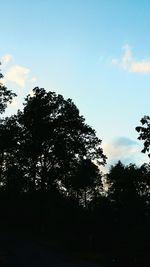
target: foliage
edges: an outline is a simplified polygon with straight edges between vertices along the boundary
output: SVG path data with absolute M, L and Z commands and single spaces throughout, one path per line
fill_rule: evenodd
M 12 102 L 13 97 L 14 97 L 17 95 L 10 90 L 8 90 L 6 86 L 4 86 L 1 82 L 0 84 L 0 114 L 2 114 L 5 110 L 7 106 L 7 104 Z M 3 77 L 3 76 L 0 71 L 0 79 L 4 78 Z
M 139 134 L 139 135 L 138 139 L 144 141 L 144 147 L 141 152 L 143 153 L 148 152 L 148 156 L 150 157 L 149 148 L 150 150 L 150 117 L 148 116 L 144 116 L 141 120 L 142 126 L 138 126 L 137 125 L 136 130 Z
M 52 185 L 53 184 L 57 185 L 61 183 L 62 186 L 69 187 L 68 182 L 73 171 L 82 159 L 95 160 L 100 165 L 105 163 L 106 159 L 100 146 L 101 144 L 101 140 L 97 138 L 94 130 L 85 123 L 85 119 L 79 115 L 79 111 L 72 101 L 71 99 L 66 100 L 60 95 L 57 96 L 54 92 L 47 92 L 41 88 L 35 88 L 33 91 L 33 96 L 27 96 L 24 104 L 24 108 L 23 112 L 18 113 L 18 121 L 22 130 L 23 138 L 21 142 L 21 149 L 24 154 L 24 158 L 29 167 L 29 171 L 28 176 L 33 178 L 33 187 L 42 190 L 49 190 Z

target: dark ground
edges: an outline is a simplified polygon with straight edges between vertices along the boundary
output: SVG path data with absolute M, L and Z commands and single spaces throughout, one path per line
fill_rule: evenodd
M 46 267 L 50 266 L 53 267 L 57 266 L 66 267 L 96 267 L 101 266 L 96 264 L 87 262 L 82 260 L 79 260 L 73 257 L 69 256 L 64 253 L 61 252 L 51 248 L 38 242 L 31 240 L 23 235 L 17 233 L 6 231 L 0 232 L 0 267 Z

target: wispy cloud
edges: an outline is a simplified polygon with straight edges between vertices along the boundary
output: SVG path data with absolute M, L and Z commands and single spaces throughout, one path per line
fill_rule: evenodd
M 7 64 L 11 61 L 13 60 L 13 55 L 10 54 L 6 54 L 2 56 L 0 60 L 1 63 L 6 65 Z
M 145 59 L 137 60 L 134 56 L 130 47 L 127 43 L 122 49 L 123 51 L 122 57 L 120 59 L 116 58 L 113 58 L 111 62 L 113 64 L 118 66 L 126 71 L 134 73 L 150 73 L 150 61 L 149 59 Z

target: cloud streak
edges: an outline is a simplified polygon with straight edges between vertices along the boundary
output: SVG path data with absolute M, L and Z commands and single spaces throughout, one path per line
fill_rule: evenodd
M 120 59 L 114 58 L 112 59 L 111 63 L 114 65 L 116 65 L 121 68 L 125 70 L 126 71 L 133 73 L 143 73 L 147 74 L 150 73 L 150 61 L 149 59 L 145 59 L 137 60 L 134 56 L 131 50 L 131 49 L 127 43 L 122 49 L 123 51 L 122 57 Z

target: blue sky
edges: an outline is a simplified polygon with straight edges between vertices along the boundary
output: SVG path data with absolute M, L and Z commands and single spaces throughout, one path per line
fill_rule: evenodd
M 44 87 L 47 90 L 55 91 L 73 99 L 80 110 L 81 114 L 86 118 L 87 123 L 94 127 L 98 136 L 102 139 L 105 152 L 109 158 L 109 163 L 113 163 L 120 158 L 126 163 L 133 162 L 139 164 L 146 161 L 146 157 L 139 152 L 141 148 L 137 140 L 137 134 L 134 129 L 139 123 L 142 116 L 149 114 L 150 85 L 150 21 L 149 17 L 150 9 L 150 2 L 145 0 L 143 1 L 134 0 L 130 1 L 106 0 L 34 0 L 27 1 L 14 0 L 6 0 L 1 2 L 1 9 L 0 56 L 2 64 L 1 68 L 5 77 L 4 82 L 7 86 L 18 94 L 18 97 L 8 109 L 7 114 L 14 113 L 19 108 L 23 98 L 36 86 Z

